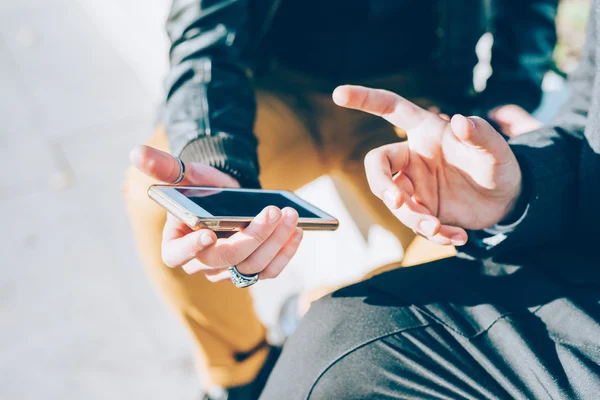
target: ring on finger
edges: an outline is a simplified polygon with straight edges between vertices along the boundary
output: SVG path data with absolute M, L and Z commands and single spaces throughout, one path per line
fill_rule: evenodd
M 243 274 L 239 272 L 236 266 L 232 266 L 228 268 L 231 281 L 236 287 L 241 288 L 245 288 L 253 285 L 257 283 L 259 279 L 259 274 L 247 275 Z
M 176 158 L 177 162 L 178 161 L 180 168 L 180 172 L 178 177 L 174 182 L 173 180 L 172 184 L 178 184 L 184 179 L 185 173 L 185 165 L 181 159 L 177 157 Z

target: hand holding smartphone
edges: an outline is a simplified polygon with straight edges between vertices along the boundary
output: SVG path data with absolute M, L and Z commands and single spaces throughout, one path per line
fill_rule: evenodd
M 230 268 L 234 265 L 241 274 L 250 275 L 257 274 L 261 280 L 275 278 L 284 270 L 298 249 L 304 233 L 299 224 L 306 229 L 336 229 L 338 221 L 288 192 L 274 191 L 285 195 L 270 197 L 263 192 L 274 193 L 270 191 L 242 190 L 233 192 L 229 189 L 218 189 L 214 187 L 239 187 L 238 182 L 229 175 L 203 163 L 187 162 L 185 168 L 184 179 L 181 186 L 153 186 L 148 190 L 150 197 L 169 211 L 163 231 L 161 250 L 162 260 L 167 267 L 181 268 L 188 273 L 203 273 L 208 281 L 217 282 L 231 279 Z M 143 173 L 155 181 L 174 182 L 181 173 L 181 163 L 170 154 L 148 146 L 137 146 L 131 153 L 132 163 Z M 277 207 L 262 207 L 272 203 Z
M 336 230 L 339 225 L 338 220 L 291 192 L 282 190 L 233 189 L 193 186 L 152 185 L 148 190 L 149 197 L 194 230 L 206 228 L 215 231 L 238 231 L 244 229 L 266 206 L 275 206 L 281 209 L 288 207 L 295 209 L 299 214 L 298 227 L 307 230 Z

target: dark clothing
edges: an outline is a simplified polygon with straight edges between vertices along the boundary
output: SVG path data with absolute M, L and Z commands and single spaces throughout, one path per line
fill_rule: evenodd
M 234 176 L 245 187 L 259 187 L 255 137 L 252 131 L 256 107 L 250 71 L 268 70 L 274 52 L 293 64 L 292 53 L 265 41 L 273 24 L 280 27 L 293 26 L 299 30 L 296 37 L 316 41 L 310 32 L 316 23 L 318 29 L 325 29 L 325 22 L 294 18 L 293 14 L 279 18 L 278 9 L 295 0 L 174 0 L 167 27 L 172 44 L 170 53 L 171 67 L 166 81 L 167 97 L 163 118 L 172 152 L 187 161 L 205 162 Z M 481 115 L 495 106 L 513 103 L 531 111 L 538 105 L 541 97 L 541 81 L 550 64 L 556 37 L 554 21 L 558 0 L 430 0 L 437 39 L 434 47 L 426 50 L 433 58 L 424 73 L 434 75 L 443 82 L 450 100 L 463 104 L 468 100 L 480 108 L 472 112 Z M 385 0 L 373 0 L 359 4 L 369 4 L 362 26 L 352 26 L 340 43 L 326 41 L 322 45 L 331 46 L 331 58 L 322 64 L 314 57 L 314 72 L 332 75 L 332 85 L 343 83 L 361 83 L 360 79 L 344 81 L 347 77 L 381 73 L 386 62 L 397 62 L 400 69 L 408 66 L 403 50 L 420 60 L 416 44 L 422 35 L 426 45 L 430 41 L 420 26 L 427 27 L 421 16 L 399 11 L 399 5 Z M 494 31 L 495 40 L 492 63 L 494 73 L 482 95 L 476 97 L 473 89 L 473 68 L 477 62 L 474 46 L 486 30 Z M 376 68 L 377 61 L 370 58 L 381 56 L 377 47 L 389 40 L 398 44 L 390 49 L 381 47 L 385 51 L 380 68 Z M 407 9 L 421 11 L 424 2 L 398 1 L 407 4 Z M 311 53 L 301 55 L 307 60 L 297 68 L 311 69 Z M 403 25 L 418 31 L 407 39 Z M 392 7 L 389 16 L 385 6 Z M 336 74 L 336 64 L 342 69 Z M 345 5 L 347 11 L 355 6 Z M 393 37 L 396 33 L 405 37 Z M 354 12 L 354 18 L 361 18 Z
M 524 189 L 528 196 L 528 209 L 511 232 L 486 238 L 487 245 L 470 247 L 459 257 L 386 273 L 359 284 L 343 289 L 316 303 L 286 347 L 270 378 L 262 399 L 390 398 L 449 399 L 463 398 L 482 399 L 597 399 L 600 392 L 600 268 L 597 245 L 600 228 L 600 85 L 599 41 L 600 0 L 594 0 L 587 30 L 586 46 L 580 66 L 570 79 L 572 98 L 557 119 L 557 125 L 518 137 L 511 144 L 524 173 Z M 470 242 L 477 243 L 486 235 L 481 232 L 472 232 Z
M 265 39 L 265 46 L 270 49 L 271 56 L 284 64 L 302 72 L 340 83 L 355 80 L 362 80 L 381 75 L 397 73 L 405 69 L 423 68 L 433 61 L 433 51 L 436 47 L 437 12 L 434 0 L 356 0 L 352 1 L 340 0 L 306 0 L 304 1 L 283 1 L 273 22 L 271 30 Z M 311 21 L 307 30 L 307 21 Z
M 472 245 L 463 249 L 468 256 L 496 263 L 511 265 L 526 265 L 544 269 L 575 282 L 588 285 L 600 284 L 600 265 L 597 244 L 600 227 L 600 99 L 598 23 L 599 13 L 597 0 L 593 4 L 587 30 L 586 44 L 579 67 L 569 78 L 571 97 L 555 120 L 555 125 L 515 138 L 510 142 L 524 173 L 525 189 L 529 197 L 528 209 L 524 219 L 510 232 L 489 242 L 494 245 L 479 247 L 474 245 L 478 240 L 471 240 Z M 480 232 L 470 234 L 473 238 L 486 236 Z
M 600 292 L 552 279 L 540 270 L 484 267 L 478 262 L 452 258 L 425 265 L 395 270 L 338 291 L 314 304 L 293 337 L 287 343 L 261 397 L 265 400 L 278 399 L 474 399 L 597 399 L 600 392 Z

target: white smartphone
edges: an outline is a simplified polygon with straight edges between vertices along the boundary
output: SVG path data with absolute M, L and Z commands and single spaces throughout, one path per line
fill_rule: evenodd
M 298 227 L 307 230 L 336 230 L 339 225 L 338 220 L 291 192 L 282 190 L 230 189 L 207 187 L 160 185 L 152 185 L 148 190 L 149 197 L 194 230 L 206 228 L 216 231 L 238 231 L 248 226 L 252 219 L 268 206 L 275 206 L 279 208 L 290 207 L 295 209 L 299 215 Z

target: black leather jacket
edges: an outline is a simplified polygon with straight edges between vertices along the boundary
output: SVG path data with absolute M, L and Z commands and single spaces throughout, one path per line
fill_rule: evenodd
M 204 162 L 230 174 L 246 187 L 258 187 L 257 141 L 252 131 L 256 107 L 251 77 L 257 66 L 265 63 L 261 45 L 281 2 L 298 0 L 174 0 L 166 28 L 172 44 L 170 51 L 170 69 L 166 81 L 166 100 L 163 117 L 172 152 L 186 161 Z M 448 92 L 456 94 L 457 98 L 476 98 L 480 114 L 496 106 L 510 103 L 517 104 L 530 111 L 537 107 L 541 98 L 541 82 L 544 74 L 549 69 L 556 38 L 554 21 L 558 0 L 437 0 L 436 8 L 439 12 L 438 47 L 435 56 L 436 68 L 447 83 Z M 494 33 L 492 65 L 494 72 L 483 94 L 475 95 L 473 88 L 473 69 L 477 62 L 474 46 L 486 30 Z

